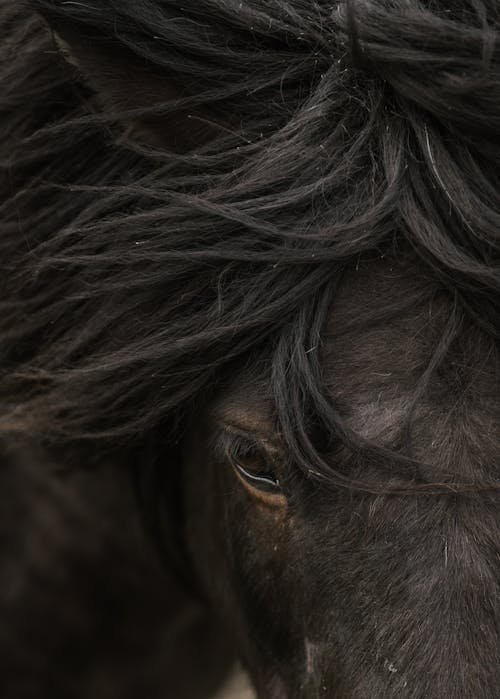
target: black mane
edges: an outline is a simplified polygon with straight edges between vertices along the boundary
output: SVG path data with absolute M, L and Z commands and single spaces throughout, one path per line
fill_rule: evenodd
M 445 330 L 439 353 L 448 348 L 460 318 L 467 317 L 496 342 L 500 336 L 500 7 L 497 2 L 464 0 L 460 3 L 370 0 L 364 3 L 287 0 L 200 0 L 196 2 L 131 0 L 37 1 L 28 4 L 56 27 L 87 39 L 86 45 L 128 56 L 181 88 L 170 99 L 139 106 L 118 100 L 104 110 L 89 86 L 57 54 L 56 43 L 45 23 L 25 4 L 2 2 L 0 12 L 1 59 L 0 224 L 0 398 L 3 409 L 0 431 L 58 446 L 100 441 L 107 450 L 135 444 L 155 432 L 176 441 L 185 416 L 237 365 L 257 356 L 270 360 L 281 427 L 299 463 L 310 466 L 315 456 L 306 415 L 313 415 L 323 428 L 346 438 L 345 430 L 322 384 L 318 345 L 328 310 L 346 268 L 367 255 L 416 258 L 449 296 L 457 318 Z M 128 138 L 119 125 L 144 120 L 154 123 L 180 115 L 210 130 L 210 137 L 182 148 Z

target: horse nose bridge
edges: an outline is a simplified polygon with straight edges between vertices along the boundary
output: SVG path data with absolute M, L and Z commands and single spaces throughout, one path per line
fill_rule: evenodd
M 303 687 L 302 699 L 413 699 L 417 698 L 440 699 L 451 697 L 473 697 L 477 699 L 492 699 L 497 696 L 500 679 L 500 623 L 491 611 L 479 609 L 478 598 L 471 603 L 462 599 L 443 611 L 439 618 L 432 618 L 431 612 L 427 619 L 409 615 L 397 617 L 392 627 L 386 627 L 377 642 L 368 648 L 360 646 L 354 636 L 344 649 L 334 646 L 320 645 L 313 649 L 314 665 L 309 667 Z
M 346 538 L 345 551 L 337 549 L 329 575 L 333 584 L 323 587 L 332 600 L 330 618 L 324 617 L 322 632 L 304 646 L 308 697 L 386 699 L 424 696 L 428 699 L 460 696 L 487 699 L 497 696 L 500 683 L 500 523 L 498 516 L 498 497 L 481 494 L 461 495 L 422 502 L 418 507 L 421 518 L 403 517 L 408 505 L 395 505 L 389 514 L 366 521 L 357 539 L 351 530 Z
M 388 584 L 387 595 L 381 598 L 375 631 L 377 674 L 382 676 L 389 687 L 394 686 L 394 695 L 435 697 L 456 696 L 492 697 L 496 695 L 500 674 L 500 529 L 497 518 L 478 495 L 468 499 L 459 498 L 450 505 L 441 522 L 421 536 L 410 553 L 399 584 L 393 590 Z M 393 696 L 388 691 L 384 696 Z

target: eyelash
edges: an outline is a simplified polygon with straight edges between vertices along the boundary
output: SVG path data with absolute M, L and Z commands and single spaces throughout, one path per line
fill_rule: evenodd
M 240 435 L 234 433 L 228 434 L 223 432 L 222 439 L 222 449 L 225 456 L 239 473 L 241 477 L 254 487 L 260 490 L 273 493 L 277 493 L 281 491 L 280 481 L 274 473 L 274 469 L 270 463 L 268 458 L 262 451 L 259 446 L 244 438 Z M 250 457 L 252 453 L 257 454 L 257 458 L 261 458 L 264 464 L 269 465 L 269 470 L 261 471 L 254 473 L 246 468 L 241 462 Z

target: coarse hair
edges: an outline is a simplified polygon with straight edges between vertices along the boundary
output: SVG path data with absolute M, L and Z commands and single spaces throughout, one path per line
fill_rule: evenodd
M 297 464 L 321 474 L 327 467 L 311 438 L 312 426 L 334 438 L 351 439 L 323 385 L 319 347 L 329 308 L 346 268 L 364 255 L 412 255 L 452 298 L 453 316 L 444 330 L 432 366 L 447 352 L 462 317 L 467 317 L 496 344 L 500 334 L 500 4 L 492 1 L 347 0 L 335 3 L 319 0 L 118 0 L 34 0 L 28 3 L 0 2 L 0 168 L 0 263 L 1 433 L 40 441 L 51 448 L 89 444 L 98 451 L 127 449 L 154 434 L 175 443 L 187 415 L 239 365 L 270 365 L 280 428 Z M 170 94 L 133 103 L 145 74 L 176 87 Z M 61 59 L 49 25 L 73 50 L 72 38 L 78 39 L 77 60 L 85 80 Z M 103 58 L 141 67 L 121 82 Z M 155 132 L 161 123 L 179 138 L 136 137 Z M 350 481 L 328 467 L 329 477 L 339 484 Z

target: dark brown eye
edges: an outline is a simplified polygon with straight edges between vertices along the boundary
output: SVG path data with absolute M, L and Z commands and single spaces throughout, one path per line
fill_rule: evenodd
M 275 469 L 270 459 L 262 448 L 238 436 L 237 438 L 232 440 L 228 450 L 230 460 L 239 477 L 250 486 L 260 491 L 271 494 L 281 494 L 281 487 L 279 479 Z

